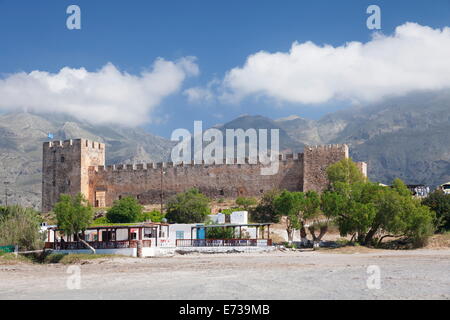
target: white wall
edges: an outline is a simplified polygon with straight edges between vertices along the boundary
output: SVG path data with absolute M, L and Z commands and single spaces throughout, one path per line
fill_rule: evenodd
M 246 211 L 235 211 L 237 212 L 232 212 L 230 219 L 230 223 L 233 224 L 248 224 L 248 212 Z
M 177 231 L 182 232 L 183 232 L 183 238 L 186 239 L 191 239 L 191 231 L 192 227 L 195 227 L 199 225 L 197 224 L 170 224 L 169 229 L 169 244 L 166 243 L 166 247 L 170 245 L 175 246 L 176 241 L 177 237 Z M 196 234 L 197 232 L 195 228 L 192 232 L 192 239 L 196 239 Z

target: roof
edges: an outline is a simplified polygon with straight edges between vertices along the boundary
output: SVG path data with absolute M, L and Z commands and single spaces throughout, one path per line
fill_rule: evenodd
M 192 228 L 207 228 L 226 227 L 255 227 L 272 225 L 274 223 L 254 223 L 252 224 L 228 224 L 210 225 L 199 225 Z
M 140 228 L 146 228 L 160 226 L 169 226 L 169 224 L 161 223 L 155 223 L 151 222 L 153 223 L 133 223 L 125 224 L 127 223 L 115 224 L 109 224 L 94 226 L 89 226 L 86 230 L 108 229 L 119 229 Z M 59 230 L 61 229 L 57 227 L 56 227 L 50 229 Z

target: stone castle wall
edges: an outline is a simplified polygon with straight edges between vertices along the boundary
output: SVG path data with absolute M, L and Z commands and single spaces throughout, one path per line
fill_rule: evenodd
M 88 170 L 90 166 L 99 165 L 104 165 L 105 161 L 105 148 L 104 144 L 90 141 L 83 139 L 74 140 L 46 142 L 43 145 L 42 190 L 42 211 L 47 212 L 51 210 L 54 204 L 58 201 L 61 194 L 75 195 L 80 191 L 88 198 Z
M 94 203 L 105 194 L 105 206 L 110 206 L 113 201 L 122 197 L 131 196 L 137 198 L 141 204 L 160 203 L 162 190 L 164 202 L 174 194 L 182 192 L 194 187 L 198 188 L 201 192 L 211 198 L 235 198 L 239 196 L 260 196 L 267 191 L 275 188 L 294 191 L 302 189 L 303 175 L 303 157 L 295 158 L 291 156 L 280 161 L 278 174 L 269 176 L 261 175 L 260 171 L 263 166 L 259 164 L 230 164 L 214 165 L 196 164 L 192 163 L 175 166 L 171 163 L 157 164 L 114 166 L 102 167 L 91 167 L 89 185 L 90 202 Z
M 304 174 L 303 191 L 313 191 L 322 192 L 328 185 L 328 181 L 326 171 L 327 168 L 332 164 L 349 157 L 349 149 L 347 145 L 327 145 L 323 146 L 304 146 Z
M 192 163 L 177 165 L 170 163 L 105 166 L 105 145 L 83 139 L 43 143 L 42 211 L 47 213 L 59 199 L 60 193 L 73 195 L 82 192 L 92 205 L 99 207 L 111 206 L 115 200 L 128 196 L 136 197 L 141 204 L 160 204 L 162 190 L 164 202 L 172 195 L 195 187 L 210 198 L 235 198 L 239 196 L 249 196 L 258 197 L 268 190 L 276 189 L 294 191 L 323 191 L 327 186 L 326 167 L 348 156 L 348 145 L 340 145 L 305 147 L 304 153 L 296 155 L 284 155 L 280 157 L 278 174 L 272 175 L 261 175 L 262 164 L 215 164 L 209 165 Z M 367 172 L 366 163 L 359 163 L 361 170 Z

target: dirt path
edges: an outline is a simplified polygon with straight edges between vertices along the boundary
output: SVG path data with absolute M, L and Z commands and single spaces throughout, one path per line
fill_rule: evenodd
M 0 299 L 206 299 L 450 299 L 450 250 L 384 251 L 374 250 L 366 253 L 296 252 L 280 252 L 256 254 L 191 255 L 152 259 L 117 258 L 112 260 L 102 260 L 79 265 L 81 273 L 81 290 L 71 290 L 67 289 L 68 266 L 60 265 L 32 265 L 28 264 L 0 266 Z M 366 282 L 368 277 L 367 268 L 372 265 L 380 266 L 381 289 L 368 289 Z

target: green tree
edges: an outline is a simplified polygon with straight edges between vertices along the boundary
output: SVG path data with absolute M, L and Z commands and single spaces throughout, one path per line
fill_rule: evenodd
M 275 198 L 274 203 L 274 207 L 275 211 L 280 217 L 284 217 L 285 221 L 286 229 L 288 236 L 288 241 L 291 242 L 293 241 L 294 231 L 300 228 L 301 222 L 299 218 L 299 214 L 303 207 L 305 199 L 303 192 L 295 192 L 283 191 L 280 195 Z
M 263 223 L 277 223 L 280 221 L 280 217 L 277 213 L 275 209 L 274 202 L 276 197 L 280 195 L 280 191 L 276 190 L 270 190 L 265 193 L 259 202 L 257 206 L 250 211 L 251 220 L 254 222 Z
M 305 228 L 306 220 L 310 221 L 308 229 L 313 239 L 314 244 L 319 243 L 328 230 L 329 218 L 322 215 L 321 206 L 321 196 L 316 192 L 312 191 L 308 191 L 305 195 L 303 203 L 301 209 L 301 215 L 299 218 L 301 223 L 300 228 L 302 238 L 306 239 L 306 232 Z M 320 234 L 316 235 L 316 229 L 319 229 L 319 233 Z
M 40 232 L 40 224 L 42 220 L 39 213 L 30 208 L 25 208 L 18 206 L 10 206 L 1 208 L 0 221 L 0 245 L 18 245 L 20 250 L 27 250 L 42 249 L 44 234 Z
M 396 180 L 392 188 L 384 187 L 370 182 L 349 184 L 344 182 L 338 182 L 339 186 L 338 191 L 326 193 L 322 202 L 324 212 L 333 216 L 342 236 L 350 234 L 361 243 L 367 245 L 380 244 L 383 239 L 389 237 L 404 237 L 410 239 L 417 245 L 424 244 L 427 238 L 432 234 L 433 226 L 433 213 L 426 207 L 412 197 L 409 191 L 401 180 Z M 380 239 L 375 241 L 376 235 Z
M 112 223 L 129 223 L 138 222 L 142 216 L 143 206 L 141 206 L 135 198 L 131 197 L 125 197 L 121 199 L 114 201 L 113 206 L 107 212 L 106 216 L 108 220 Z
M 207 216 L 210 212 L 210 208 L 209 206 L 210 200 L 197 189 L 193 188 L 183 193 L 180 193 L 169 199 L 167 206 L 167 212 L 166 217 L 170 223 L 200 223 L 204 222 Z
M 401 179 L 397 178 L 393 181 L 392 187 L 398 194 L 405 197 L 409 197 L 412 196 L 412 192 L 410 191 L 406 185 Z
M 209 239 L 234 239 L 235 237 L 234 230 L 231 228 L 225 228 L 227 227 L 221 228 L 215 227 L 213 228 L 206 228 L 206 238 Z
M 252 198 L 240 197 L 238 197 L 235 202 L 240 207 L 244 208 L 246 210 L 244 211 L 249 211 L 250 209 L 251 208 L 257 204 L 257 203 L 256 199 Z
M 442 190 L 437 190 L 431 193 L 430 193 L 428 197 L 424 199 L 422 203 L 431 209 L 436 214 L 436 218 L 435 225 L 438 231 L 443 232 L 450 230 L 450 194 L 445 194 Z
M 162 222 L 162 221 L 165 217 L 165 215 L 161 213 L 161 212 L 157 210 L 152 210 L 154 211 L 142 213 L 139 219 L 139 221 L 143 222 L 149 220 L 153 222 Z
M 330 187 L 333 189 L 339 188 L 339 184 L 350 185 L 357 183 L 362 183 L 366 182 L 367 178 L 363 174 L 356 164 L 351 158 L 345 158 L 338 162 L 329 166 L 327 169 L 327 176 L 330 183 Z
M 62 229 L 66 235 L 73 235 L 78 242 L 78 237 L 79 233 L 89 227 L 92 222 L 94 214 L 93 209 L 81 193 L 79 193 L 73 197 L 69 195 L 61 195 L 59 202 L 56 203 L 53 210 L 56 216 L 58 227 Z

